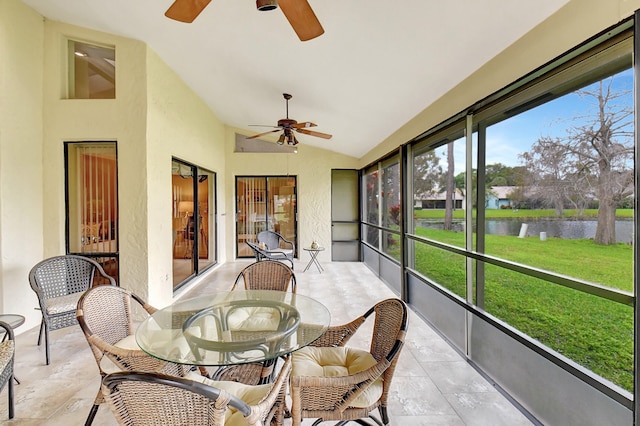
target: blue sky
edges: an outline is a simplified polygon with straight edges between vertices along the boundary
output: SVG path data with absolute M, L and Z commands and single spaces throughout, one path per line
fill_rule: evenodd
M 575 94 L 571 93 L 523 113 L 491 126 L 487 130 L 487 164 L 501 163 L 513 167 L 521 164 L 517 154 L 527 151 L 536 140 L 544 136 L 562 136 L 566 134 L 566 129 L 579 123 L 573 118 L 587 115 L 594 109 L 593 98 L 582 98 Z M 631 68 L 616 75 L 614 79 L 614 88 L 630 90 L 633 86 L 633 74 Z M 454 144 L 455 170 L 456 175 L 464 171 L 464 140 L 459 140 Z M 441 165 L 446 168 L 446 146 L 438 149 L 438 153 L 441 158 Z M 633 93 L 620 100 L 631 105 L 633 101 Z M 596 83 L 587 88 L 597 88 Z

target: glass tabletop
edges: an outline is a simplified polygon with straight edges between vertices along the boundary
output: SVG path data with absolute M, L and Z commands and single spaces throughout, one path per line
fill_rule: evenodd
M 2 321 L 10 325 L 14 329 L 18 327 L 24 323 L 25 321 L 25 317 L 21 315 L 17 314 L 0 314 L 0 321 Z
M 330 313 L 324 305 L 312 298 L 287 292 L 260 290 L 236 290 L 179 301 L 163 309 L 157 311 L 142 322 L 136 332 L 136 340 L 141 349 L 150 355 L 167 361 L 184 364 L 208 366 L 220 366 L 265 361 L 287 354 L 310 344 L 323 334 L 330 324 Z

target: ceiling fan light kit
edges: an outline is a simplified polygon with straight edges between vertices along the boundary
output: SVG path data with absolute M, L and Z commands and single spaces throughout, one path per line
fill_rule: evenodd
M 258 10 L 263 11 L 267 11 L 272 10 L 278 7 L 278 3 L 277 0 L 256 0 L 256 5 Z
M 277 141 L 278 145 L 283 145 L 286 141 L 287 145 L 296 146 L 299 142 L 294 135 L 294 131 L 305 134 L 326 139 L 330 139 L 332 135 L 315 131 L 308 130 L 307 128 L 316 126 L 316 124 L 309 122 L 303 122 L 299 123 L 295 120 L 288 117 L 288 102 L 293 96 L 284 92 L 283 96 L 286 103 L 286 117 L 277 121 L 277 126 L 271 126 L 276 129 L 245 138 L 248 139 L 254 139 L 270 133 L 273 133 L 281 131 L 283 132 L 279 137 Z

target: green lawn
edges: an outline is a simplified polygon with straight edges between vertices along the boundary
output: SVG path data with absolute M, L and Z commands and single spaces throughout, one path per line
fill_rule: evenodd
M 487 218 L 512 218 L 516 219 L 531 218 L 552 218 L 557 217 L 553 209 L 538 209 L 534 210 L 518 209 L 488 209 L 484 211 Z M 414 217 L 421 219 L 435 219 L 444 218 L 445 214 L 445 209 L 414 209 Z M 573 218 L 577 217 L 586 218 L 597 218 L 597 209 L 590 209 L 582 211 L 582 216 L 579 216 L 576 210 L 570 209 L 564 211 L 562 218 Z M 621 219 L 629 219 L 633 218 L 634 209 L 616 209 L 616 216 Z M 453 211 L 453 217 L 456 219 L 464 219 L 466 210 L 458 209 Z M 473 212 L 475 218 L 475 208 Z
M 633 308 L 491 265 L 485 265 L 485 309 L 493 315 L 607 379 L 630 391 L 633 389 Z M 513 236 L 486 235 L 487 253 L 498 257 L 627 291 L 633 291 L 633 248 L 625 244 L 606 246 L 596 245 L 590 240 L 566 240 L 553 238 L 543 242 L 536 237 L 520 238 Z M 430 246 L 416 243 L 416 268 L 427 276 L 462 297 L 465 293 L 465 258 Z M 417 234 L 458 246 L 464 246 L 464 233 L 422 228 L 417 228 Z

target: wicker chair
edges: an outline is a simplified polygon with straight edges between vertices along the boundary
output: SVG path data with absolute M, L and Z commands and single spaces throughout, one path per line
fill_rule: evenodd
M 293 261 L 295 254 L 295 247 L 294 243 L 286 239 L 281 235 L 272 231 L 262 231 L 257 234 L 258 250 L 256 253 L 256 248 L 250 244 L 249 245 L 254 251 L 254 253 L 259 254 L 261 258 L 263 258 L 291 263 L 291 267 L 293 270 Z M 263 244 L 265 248 L 259 247 Z
M 14 417 L 14 364 L 15 353 L 14 334 L 11 326 L 4 322 L 0 321 L 0 327 L 4 329 L 5 337 L 1 343 L 0 341 L 0 391 L 8 385 L 8 418 L 11 419 Z
M 253 250 L 256 261 L 271 260 L 287 263 L 291 265 L 291 269 L 295 268 L 294 267 L 293 260 L 288 256 L 279 250 L 270 250 L 266 248 L 261 248 L 257 243 L 246 241 L 246 244 Z
M 280 262 L 269 260 L 253 263 L 245 267 L 238 275 L 231 290 L 235 290 L 242 278 L 245 290 L 266 290 L 287 291 L 290 284 L 292 293 L 296 293 L 296 278 L 294 272 L 286 265 Z
M 103 380 L 102 392 L 120 425 L 161 425 L 165 426 L 202 425 L 268 425 L 273 420 L 274 424 L 283 425 L 283 420 L 281 407 L 284 403 L 286 386 L 291 368 L 290 356 L 281 369 L 277 378 L 273 384 L 254 386 L 243 385 L 231 382 L 217 382 L 202 378 L 193 381 L 188 379 L 158 374 L 134 372 L 121 372 L 108 375 Z
M 293 426 L 300 426 L 303 418 L 318 418 L 313 424 L 316 425 L 324 421 L 338 421 L 342 424 L 352 421 L 367 425 L 363 418 L 371 417 L 378 425 L 388 425 L 387 402 L 390 386 L 397 361 L 404 342 L 408 320 L 407 307 L 400 299 L 387 299 L 376 304 L 361 317 L 343 326 L 333 326 L 312 346 L 306 347 L 294 353 L 290 387 L 292 404 L 291 409 L 293 422 Z M 372 313 L 375 313 L 370 351 L 355 349 L 344 345 Z M 376 408 L 380 411 L 381 421 L 370 414 Z M 325 371 L 332 373 L 325 376 Z
M 41 343 L 43 334 L 45 338 L 46 365 L 50 365 L 50 358 L 49 332 L 78 324 L 77 323 L 76 314 L 77 303 L 81 295 L 93 285 L 96 272 L 111 285 L 116 286 L 115 279 L 106 274 L 102 267 L 92 259 L 75 255 L 63 255 L 45 259 L 34 266 L 29 273 L 29 280 L 31 287 L 38 297 L 42 318 L 38 340 L 38 347 Z
M 247 290 L 270 290 L 286 292 L 291 287 L 291 292 L 296 293 L 296 278 L 294 272 L 286 265 L 280 262 L 269 260 L 253 263 L 244 268 L 238 275 L 232 288 L 232 291 L 238 288 L 240 281 L 244 281 L 244 288 Z M 219 380 L 234 381 L 250 385 L 256 385 L 270 381 L 274 370 L 275 362 L 267 362 L 265 363 L 252 363 L 221 367 L 217 371 L 212 374 L 212 378 Z
M 167 362 L 151 357 L 140 349 L 135 341 L 134 306 L 132 301 L 137 303 L 140 307 L 139 311 L 151 314 L 157 310 L 149 305 L 136 295 L 120 287 L 114 286 L 98 286 L 90 289 L 80 298 L 77 308 L 77 319 L 96 360 L 101 377 L 105 377 L 109 373 L 120 370 L 131 371 L 158 372 L 178 376 L 183 376 L 186 370 L 184 366 Z M 88 425 L 92 423 L 99 406 L 104 400 L 101 387 L 85 424 Z

